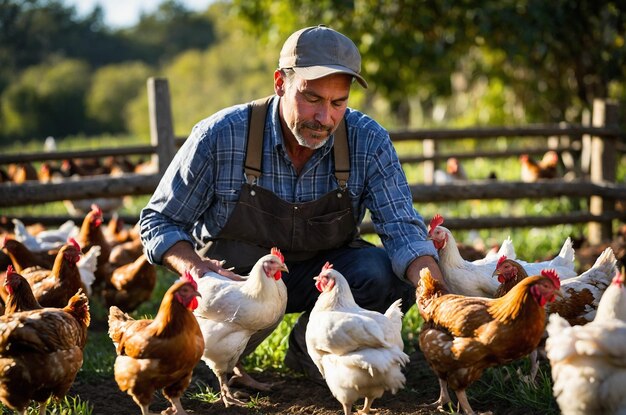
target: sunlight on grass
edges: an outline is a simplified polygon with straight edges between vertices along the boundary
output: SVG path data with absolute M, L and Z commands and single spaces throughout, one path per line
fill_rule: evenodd
M 192 387 L 188 388 L 185 394 L 189 398 L 200 401 L 200 402 L 213 403 L 220 401 L 220 395 L 219 391 L 213 391 L 213 389 L 204 382 L 198 381 L 192 385 Z
M 83 401 L 77 396 L 66 396 L 63 400 L 59 401 L 53 400 L 52 398 L 48 399 L 48 405 L 46 409 L 46 414 L 53 415 L 91 415 L 93 411 L 93 406 L 87 402 Z M 39 415 L 39 404 L 32 403 L 27 409 L 26 413 L 29 415 Z M 0 403 L 0 414 L 5 415 L 12 415 L 16 413 L 13 411 L 1 404 Z

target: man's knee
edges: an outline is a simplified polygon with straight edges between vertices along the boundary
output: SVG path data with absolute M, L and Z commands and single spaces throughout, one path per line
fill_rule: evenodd
M 346 271 L 338 269 L 348 280 L 356 302 L 362 307 L 379 311 L 384 311 L 395 299 L 403 297 L 397 291 L 405 285 L 393 272 L 389 258 L 384 250 L 377 248 L 375 249 L 364 249 L 359 260 L 352 263 L 352 267 Z

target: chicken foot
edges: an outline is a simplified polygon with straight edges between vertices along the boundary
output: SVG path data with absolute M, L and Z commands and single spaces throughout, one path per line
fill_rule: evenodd
M 427 404 L 418 405 L 418 407 L 426 409 L 434 409 L 443 410 L 443 406 L 451 402 L 451 399 L 448 392 L 447 387 L 447 381 L 443 380 L 444 379 L 439 379 L 440 389 L 440 395 L 437 401 Z
M 378 410 L 371 408 L 372 405 L 374 400 L 367 397 L 365 397 L 365 399 L 363 409 L 357 411 L 357 415 L 366 415 L 377 414 Z
M 241 400 L 236 398 L 231 391 L 228 384 L 229 383 L 226 374 L 219 374 L 218 378 L 220 385 L 220 391 L 223 403 L 224 403 L 225 407 L 229 407 L 231 405 L 245 406 L 248 404 Z
M 237 384 L 250 388 L 261 391 L 269 391 L 273 388 L 283 383 L 284 382 L 278 382 L 268 383 L 260 382 L 251 377 L 241 366 L 241 364 L 237 364 L 234 370 L 233 375 L 228 382 L 228 385 L 231 386 Z
M 172 405 L 171 407 L 167 408 L 161 412 L 161 415 L 188 415 L 188 414 L 184 409 L 181 402 L 180 397 L 176 397 L 178 398 L 174 398 L 168 399 Z

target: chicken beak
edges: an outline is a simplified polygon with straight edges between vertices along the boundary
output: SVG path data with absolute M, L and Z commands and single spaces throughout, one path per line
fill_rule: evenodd
M 560 289 L 558 289 L 554 291 L 554 294 L 555 296 L 560 298 L 564 298 L 564 294 L 563 293 Z
M 492 274 L 492 278 L 498 277 L 501 273 L 500 270 L 496 269 Z
M 196 290 L 194 290 L 194 295 L 195 297 L 199 297 L 202 298 L 202 295 Z
M 285 265 L 287 264 L 282 263 L 284 264 L 281 264 L 280 270 L 285 272 L 289 272 L 289 270 L 287 266 Z

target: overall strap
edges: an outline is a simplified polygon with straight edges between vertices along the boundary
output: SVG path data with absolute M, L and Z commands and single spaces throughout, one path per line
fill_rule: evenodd
M 263 137 L 266 115 L 270 100 L 274 96 L 270 96 L 250 102 L 250 115 L 246 150 L 245 169 L 246 180 L 250 184 L 256 183 L 262 172 L 261 165 L 263 142 Z M 335 176 L 341 189 L 345 189 L 349 178 L 350 168 L 349 152 L 345 119 L 344 117 L 334 134 L 335 138 L 333 149 L 335 161 Z
M 256 183 L 261 174 L 261 165 L 264 129 L 266 115 L 270 100 L 274 96 L 270 96 L 263 98 L 250 102 L 250 113 L 248 133 L 246 149 L 245 170 L 246 181 L 250 184 Z

